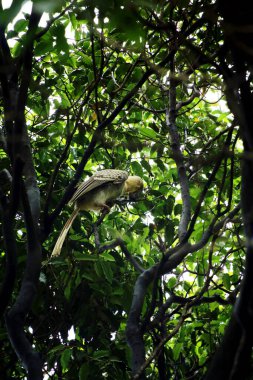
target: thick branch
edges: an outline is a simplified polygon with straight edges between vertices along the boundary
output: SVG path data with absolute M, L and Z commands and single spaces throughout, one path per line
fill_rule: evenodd
M 182 241 L 186 234 L 191 215 L 191 211 L 190 196 L 188 179 L 185 166 L 184 161 L 183 155 L 181 151 L 179 134 L 176 125 L 176 90 L 177 82 L 174 78 L 175 74 L 174 67 L 174 56 L 171 61 L 170 68 L 170 76 L 169 105 L 169 109 L 166 109 L 166 123 L 169 131 L 171 142 L 171 146 L 173 154 L 174 159 L 177 166 L 179 180 L 181 192 L 182 202 L 182 212 L 181 216 L 178 230 L 179 240 Z
M 38 226 L 34 224 L 32 214 L 25 188 L 23 185 L 23 202 L 27 234 L 27 259 L 25 271 L 20 290 L 15 303 L 6 316 L 6 324 L 11 342 L 19 358 L 27 371 L 28 376 L 28 380 L 42 380 L 42 360 L 39 354 L 34 349 L 32 345 L 26 336 L 24 329 L 25 319 L 27 314 L 31 308 L 33 302 L 37 291 L 37 284 L 39 276 L 41 263 L 41 247 L 38 232 Z
M 131 349 L 132 353 L 132 370 L 133 376 L 137 374 L 139 370 L 145 361 L 145 349 L 143 337 L 143 333 L 140 328 L 140 317 L 144 300 L 146 293 L 148 285 L 152 282 L 154 274 L 154 267 L 149 270 L 147 270 L 140 275 L 137 280 L 134 288 L 134 292 L 131 306 L 128 318 L 126 330 L 126 335 L 127 341 Z M 142 373 L 141 377 L 138 378 L 142 380 L 146 378 L 144 374 Z
M 11 141 L 13 162 L 15 161 L 15 157 L 20 156 L 24 164 L 23 169 L 23 173 L 25 177 L 25 182 L 27 190 L 27 193 L 35 225 L 38 223 L 40 208 L 40 196 L 36 181 L 36 174 L 33 162 L 32 154 L 25 119 L 25 107 L 26 105 L 30 80 L 32 67 L 34 37 L 41 15 L 34 10 L 35 6 L 34 4 L 30 18 L 25 48 L 23 54 L 23 67 L 21 77 L 21 82 L 15 107 L 15 115 L 14 132 L 10 134 Z
M 5 246 L 6 258 L 6 265 L 5 276 L 1 285 L 0 294 L 0 316 L 2 316 L 5 310 L 8 305 L 13 291 L 15 280 L 16 275 L 17 259 L 17 250 L 15 237 L 14 230 L 14 222 L 13 218 L 10 214 L 8 206 L 6 202 L 6 198 L 2 192 L 0 194 L 1 201 L 2 215 L 2 225 L 4 242 Z
M 200 241 L 193 245 L 187 243 L 180 243 L 179 246 L 170 249 L 163 258 L 161 262 L 155 265 L 151 268 L 143 272 L 138 278 L 135 284 L 132 304 L 129 313 L 126 332 L 127 340 L 132 352 L 133 363 L 132 364 L 133 376 L 137 375 L 145 362 L 145 350 L 143 336 L 144 332 L 141 327 L 140 320 L 141 322 L 141 314 L 144 301 L 148 287 L 155 278 L 169 272 L 178 266 L 187 255 L 197 251 L 206 245 L 213 233 L 217 233 L 224 225 L 226 223 L 239 211 L 239 205 L 225 218 L 216 223 L 217 218 L 215 217 L 209 227 L 203 235 Z M 145 379 L 145 376 L 142 372 L 140 379 Z
M 29 20 L 29 24 L 28 28 L 25 48 L 23 54 L 23 68 L 21 82 L 20 87 L 17 104 L 18 111 L 21 113 L 20 116 L 23 116 L 23 112 L 24 112 L 27 101 L 28 91 L 30 80 L 32 68 L 33 50 L 35 35 L 41 16 L 41 14 L 35 11 L 35 5 L 33 5 L 32 13 Z
M 42 380 L 42 361 L 39 354 L 34 350 L 32 345 L 26 337 L 24 329 L 25 318 L 30 309 L 35 298 L 41 263 L 41 248 L 38 230 L 40 207 L 40 198 L 36 180 L 36 176 L 28 134 L 25 121 L 25 110 L 32 67 L 34 37 L 41 16 L 35 12 L 35 4 L 33 8 L 30 18 L 25 48 L 23 54 L 23 66 L 21 76 L 21 83 L 15 105 L 15 113 L 13 118 L 15 122 L 13 131 L 9 132 L 11 150 L 10 154 L 14 165 L 19 158 L 23 164 L 23 173 L 25 177 L 25 183 L 22 187 L 22 197 L 25 223 L 27 232 L 27 261 L 23 279 L 21 285 L 20 291 L 13 306 L 6 316 L 6 323 L 9 336 L 12 344 L 17 354 L 27 371 L 28 380 Z M 14 178 L 14 183 L 18 179 Z
M 15 217 L 19 204 L 20 199 L 21 179 L 22 170 L 23 166 L 23 162 L 19 159 L 16 159 L 13 171 L 13 178 L 9 177 L 7 178 L 13 182 L 11 182 L 10 199 L 8 203 L 7 198 L 1 189 L 0 190 L 1 205 L 3 218 L 2 222 L 4 245 L 5 245 L 6 261 L 6 267 L 5 276 L 1 287 L 0 294 L 0 315 L 4 312 L 10 300 L 13 291 L 16 274 L 17 260 L 17 250 L 15 234 Z
M 248 20 L 252 30 L 252 21 L 250 17 L 250 4 L 245 1 L 242 2 L 239 14 L 235 14 L 232 10 L 233 6 L 236 5 L 235 1 L 230 2 L 229 7 L 225 0 L 218 1 L 219 10 L 224 18 L 224 24 L 228 35 L 225 34 L 225 42 L 230 49 L 234 60 L 234 66 L 232 66 L 230 58 L 230 65 L 234 70 L 234 74 L 227 74 L 225 70 L 223 74 L 226 84 L 227 89 L 226 93 L 228 104 L 235 117 L 239 121 L 240 127 L 240 131 L 243 138 L 245 151 L 245 156 L 242 163 L 242 186 L 241 197 L 242 213 L 245 227 L 246 241 L 247 246 L 245 271 L 240 293 L 235 306 L 233 313 L 222 342 L 215 355 L 206 377 L 206 380 L 210 380 L 214 378 L 218 380 L 228 378 L 232 380 L 250 378 L 251 372 L 251 361 L 253 340 L 252 327 L 253 293 L 253 213 L 253 208 L 252 204 L 253 194 L 252 182 L 253 174 L 253 166 L 252 161 L 248 158 L 253 150 L 253 142 L 252 123 L 253 119 L 252 104 L 252 90 L 248 78 L 247 64 L 251 63 L 251 59 L 243 49 L 244 44 L 242 40 L 244 38 L 243 34 L 235 33 L 236 28 L 240 25 L 245 25 L 245 20 Z M 248 37 L 247 42 L 253 40 Z

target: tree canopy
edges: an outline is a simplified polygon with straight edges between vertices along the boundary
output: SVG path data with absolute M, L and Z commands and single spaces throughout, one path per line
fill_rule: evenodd
M 242 0 L 239 9 L 235 1 L 191 0 L 125 0 L 15 1 L 9 5 L 0 0 L 0 185 L 1 223 L 0 242 L 1 378 L 11 379 L 143 379 L 248 379 L 252 373 L 251 351 L 253 342 L 251 324 L 253 292 L 253 169 L 252 38 L 253 28 L 250 5 Z M 59 258 L 50 258 L 58 236 L 72 209 L 68 204 L 79 182 L 102 169 L 121 169 L 141 177 L 146 185 L 142 194 L 118 198 L 108 215 L 81 212 L 73 224 Z

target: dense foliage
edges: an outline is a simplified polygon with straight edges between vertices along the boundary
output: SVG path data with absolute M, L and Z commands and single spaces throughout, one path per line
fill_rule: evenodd
M 223 1 L 217 3 L 211 0 L 65 1 L 48 1 L 28 3 L 22 8 L 22 1 L 14 1 L 10 8 L 0 8 L 0 58 L 1 106 L 0 188 L 2 229 L 0 242 L 1 282 L 1 357 L 0 378 L 57 379 L 203 379 L 236 379 L 243 365 L 247 374 L 250 366 L 251 334 L 247 334 L 247 314 L 251 309 L 241 288 L 247 247 L 241 214 L 241 159 L 249 165 L 245 170 L 243 193 L 243 213 L 247 239 L 252 239 L 252 229 L 246 227 L 252 222 L 252 170 L 251 93 L 251 48 L 247 33 L 237 33 L 246 15 L 242 10 L 237 24 L 228 32 L 223 21 L 235 22 Z M 142 177 L 145 183 L 144 192 L 136 197 L 118 199 L 108 215 L 102 217 L 94 213 L 82 212 L 74 223 L 60 257 L 50 258 L 55 241 L 72 209 L 67 204 L 79 182 L 98 170 L 115 167 Z M 211 359 L 221 344 L 220 356 L 210 367 Z M 230 342 L 226 344 L 224 333 L 229 320 Z M 237 312 L 232 310 L 238 296 Z M 246 310 L 241 319 L 240 306 Z

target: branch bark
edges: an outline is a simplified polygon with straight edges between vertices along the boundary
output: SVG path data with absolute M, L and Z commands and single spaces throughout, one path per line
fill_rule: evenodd
M 145 352 L 144 339 L 143 337 L 145 332 L 142 328 L 141 323 L 141 316 L 144 300 L 149 286 L 153 281 L 161 276 L 170 272 L 178 266 L 189 253 L 195 252 L 204 247 L 208 242 L 211 236 L 216 233 L 237 214 L 240 209 L 239 205 L 224 218 L 218 221 L 216 217 L 213 220 L 209 227 L 205 232 L 200 240 L 196 244 L 192 245 L 187 242 L 185 243 L 181 243 L 176 247 L 169 249 L 168 251 L 161 261 L 152 267 L 141 273 L 137 279 L 135 284 L 132 302 L 128 318 L 126 333 L 127 340 L 132 352 L 132 367 L 133 377 L 140 373 L 140 368 L 145 367 Z M 138 379 L 142 380 L 146 379 L 145 375 L 143 372 Z
M 253 165 L 250 155 L 253 151 L 253 137 L 252 126 L 253 120 L 252 99 L 253 97 L 250 80 L 248 79 L 249 65 L 251 68 L 252 60 L 251 54 L 252 48 L 252 20 L 250 16 L 250 5 L 247 1 L 243 1 L 240 5 L 240 12 L 236 14 L 231 11 L 236 4 L 235 1 L 230 2 L 229 7 L 225 0 L 217 1 L 218 9 L 223 18 L 223 30 L 225 38 L 225 43 L 232 57 L 232 65 L 229 57 L 230 66 L 233 70 L 227 71 L 224 70 L 223 74 L 227 88 L 226 94 L 229 106 L 239 123 L 244 145 L 244 156 L 242 162 L 241 176 L 242 178 L 241 195 L 242 213 L 245 228 L 246 244 L 246 262 L 245 271 L 240 293 L 234 308 L 233 313 L 222 342 L 214 357 L 205 379 L 210 380 L 214 378 L 218 380 L 224 379 L 228 379 L 232 380 L 249 378 L 251 373 L 251 360 L 253 340 L 252 325 L 253 297 L 253 205 L 252 201 L 253 197 L 252 179 L 253 177 Z M 246 23 L 248 24 L 248 34 L 241 32 L 240 26 Z
M 37 284 L 39 276 L 41 263 L 41 249 L 38 225 L 34 225 L 34 220 L 24 184 L 22 187 L 22 194 L 27 234 L 27 261 L 23 279 L 21 285 L 20 291 L 14 304 L 6 316 L 6 324 L 11 342 L 19 358 L 23 364 L 27 372 L 28 380 L 42 380 L 42 368 L 43 362 L 40 354 L 35 351 L 31 343 L 27 338 L 24 330 L 25 318 L 31 308 L 32 304 L 37 292 Z
M 173 56 L 170 63 L 170 79 L 169 102 L 169 108 L 166 109 L 166 122 L 170 136 L 171 142 L 171 148 L 173 153 L 173 157 L 175 161 L 177 168 L 182 200 L 182 212 L 181 216 L 178 230 L 179 240 L 182 241 L 186 235 L 188 225 L 190 220 L 191 214 L 191 210 L 190 195 L 188 179 L 183 155 L 181 149 L 180 139 L 176 124 L 176 92 L 177 82 L 175 79 L 174 56 Z
M 41 263 L 41 246 L 39 232 L 40 196 L 37 184 L 36 176 L 25 118 L 25 111 L 32 68 L 33 51 L 33 47 L 35 35 L 41 15 L 36 12 L 36 4 L 34 4 L 30 17 L 27 35 L 26 42 L 22 56 L 22 63 L 20 77 L 20 86 L 18 87 L 17 79 L 14 83 L 16 90 L 15 96 L 11 99 L 13 106 L 13 111 L 9 116 L 7 104 L 5 108 L 6 124 L 10 159 L 14 168 L 19 160 L 22 162 L 22 172 L 13 171 L 13 184 L 17 183 L 20 178 L 21 185 L 22 202 L 24 211 L 24 217 L 27 233 L 27 258 L 26 265 L 19 293 L 14 304 L 6 316 L 6 324 L 11 343 L 17 355 L 26 369 L 28 380 L 42 380 L 42 360 L 40 356 L 34 349 L 31 343 L 27 338 L 24 330 L 25 318 L 31 308 L 33 302 L 36 295 Z M 8 225 L 11 230 L 11 250 L 15 249 L 14 244 L 14 223 Z M 14 208 L 10 210 L 14 216 L 17 202 L 14 196 L 13 202 Z M 24 177 L 24 183 L 21 179 L 22 174 Z

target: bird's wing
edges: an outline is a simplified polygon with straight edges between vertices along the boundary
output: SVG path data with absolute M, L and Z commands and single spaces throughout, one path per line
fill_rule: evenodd
M 69 203 L 71 204 L 75 202 L 81 197 L 82 197 L 89 192 L 94 189 L 106 183 L 111 182 L 112 182 L 116 184 L 120 184 L 125 181 L 128 177 L 128 173 L 126 171 L 110 169 L 105 169 L 107 170 L 102 170 L 97 172 L 88 179 L 80 184 L 76 191 L 73 195 Z

